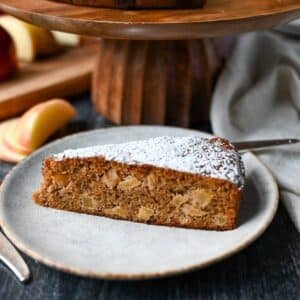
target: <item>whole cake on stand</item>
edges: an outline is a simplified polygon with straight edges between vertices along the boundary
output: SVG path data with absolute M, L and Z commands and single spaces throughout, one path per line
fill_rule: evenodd
M 29 22 L 52 29 L 92 36 L 101 37 L 99 52 L 93 76 L 92 96 L 96 110 L 103 116 L 117 124 L 166 124 L 186 127 L 197 125 L 202 120 L 208 119 L 210 102 L 216 77 L 222 65 L 223 44 L 212 38 L 271 27 L 288 22 L 300 15 L 300 0 L 279 1 L 269 0 L 211 0 L 204 2 L 177 0 L 75 0 L 54 1 L 42 0 L 0 0 L 0 7 L 8 13 Z M 200 8 L 179 9 L 183 3 L 187 5 L 204 5 Z M 150 8 L 130 10 L 112 8 L 112 7 L 135 8 Z M 162 6 L 174 9 L 157 9 Z

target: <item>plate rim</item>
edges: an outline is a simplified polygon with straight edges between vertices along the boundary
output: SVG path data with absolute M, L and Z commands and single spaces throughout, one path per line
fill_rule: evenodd
M 96 129 L 70 135 L 54 141 L 44 146 L 21 162 L 21 163 L 13 167 L 9 173 L 5 177 L 2 183 L 0 190 L 0 227 L 8 238 L 13 244 L 17 248 L 27 255 L 45 265 L 54 269 L 79 276 L 83 277 L 99 279 L 124 280 L 141 280 L 167 277 L 182 274 L 210 266 L 234 255 L 247 247 L 261 236 L 266 230 L 274 219 L 279 203 L 279 192 L 278 187 L 273 175 L 270 170 L 256 155 L 251 152 L 246 153 L 259 162 L 269 178 L 272 186 L 272 190 L 274 194 L 274 200 L 272 209 L 268 218 L 260 229 L 246 241 L 244 241 L 233 249 L 221 255 L 209 259 L 204 262 L 168 271 L 133 274 L 120 273 L 100 272 L 69 266 L 65 264 L 56 262 L 52 259 L 48 258 L 37 252 L 29 248 L 18 239 L 17 235 L 9 229 L 10 226 L 3 221 L 1 217 L 4 213 L 3 211 L 1 201 L 3 197 L 5 188 L 9 181 L 23 164 L 32 159 L 40 153 L 56 144 L 61 143 L 63 140 L 80 135 L 89 134 L 92 132 L 100 132 L 110 130 L 116 130 L 121 127 L 110 127 L 106 128 Z M 204 134 L 208 136 L 212 136 L 211 134 L 196 130 L 170 126 L 141 125 L 137 126 L 121 126 L 123 129 L 124 127 L 131 128 L 142 127 L 155 128 L 165 128 L 185 130 L 191 132 Z

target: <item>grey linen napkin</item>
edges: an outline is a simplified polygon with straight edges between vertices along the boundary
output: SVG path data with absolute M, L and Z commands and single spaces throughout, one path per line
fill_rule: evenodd
M 232 140 L 252 140 L 259 139 L 300 137 L 300 37 L 286 35 L 273 31 L 262 31 L 264 32 L 249 33 L 239 36 L 234 51 L 220 77 L 215 90 L 211 110 L 211 117 L 213 130 L 216 135 L 226 137 Z M 300 232 L 300 145 L 292 145 L 261 151 L 256 153 L 271 170 L 277 180 L 280 190 L 281 199 L 296 227 Z

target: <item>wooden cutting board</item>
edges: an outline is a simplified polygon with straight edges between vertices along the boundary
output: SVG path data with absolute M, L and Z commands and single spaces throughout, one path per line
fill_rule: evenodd
M 91 76 L 98 50 L 98 43 L 90 43 L 73 49 L 68 49 L 58 55 L 32 63 L 24 63 L 20 65 L 20 70 L 18 74 L 10 79 L 0 83 L 0 120 L 20 114 L 27 109 L 37 103 L 56 97 L 67 97 L 82 93 L 90 88 L 91 82 Z

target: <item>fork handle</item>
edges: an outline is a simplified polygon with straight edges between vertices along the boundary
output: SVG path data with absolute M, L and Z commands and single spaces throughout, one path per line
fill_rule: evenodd
M 2 261 L 7 265 L 9 269 L 13 271 L 13 272 L 21 282 L 26 282 L 30 277 L 30 270 L 21 256 L 6 237 L 0 231 L 0 261 Z
M 268 147 L 280 146 L 281 145 L 288 145 L 292 144 L 299 143 L 300 141 L 299 139 L 278 139 L 276 140 L 266 140 L 254 141 L 234 142 L 233 143 L 237 149 L 238 150 L 253 150 L 260 149 Z

